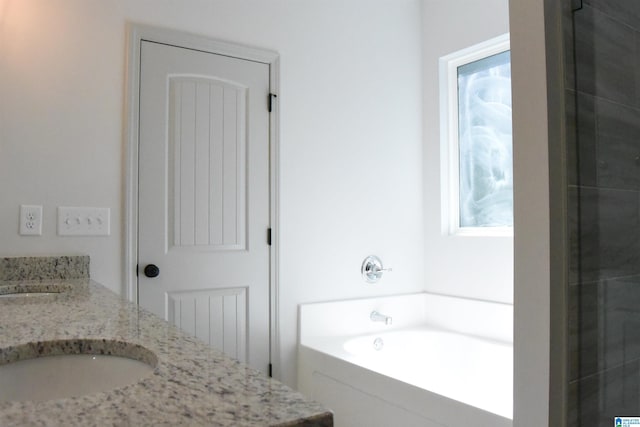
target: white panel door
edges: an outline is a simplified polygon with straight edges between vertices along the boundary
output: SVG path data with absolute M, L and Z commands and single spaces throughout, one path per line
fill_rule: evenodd
M 269 90 L 269 68 L 267 64 L 152 42 L 142 41 L 141 48 L 139 147 L 138 290 L 139 304 L 229 355 L 267 373 L 269 362 L 269 248 L 266 237 L 269 226 L 269 120 L 267 106 Z M 150 270 L 144 271 L 148 265 L 157 265 L 159 273 L 155 278 Z

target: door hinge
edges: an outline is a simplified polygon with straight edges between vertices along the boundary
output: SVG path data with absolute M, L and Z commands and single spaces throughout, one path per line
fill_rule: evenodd
M 136 267 L 136 276 L 139 276 L 139 264 L 137 264 Z
M 272 365 L 273 364 L 269 363 L 268 370 L 268 375 L 271 379 L 273 377 L 272 372 L 273 374 L 273 370 Z
M 268 98 L 268 112 L 272 112 L 273 106 L 274 98 L 277 98 L 277 95 L 272 93 L 269 93 Z
M 572 12 L 575 12 L 582 9 L 583 7 L 583 0 L 572 0 Z
M 267 230 L 267 243 L 270 247 L 272 244 L 272 230 L 273 229 L 269 228 Z

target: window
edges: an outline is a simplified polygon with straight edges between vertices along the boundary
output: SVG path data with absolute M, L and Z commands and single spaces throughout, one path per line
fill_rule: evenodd
M 441 89 L 441 119 L 442 133 L 441 140 L 443 191 L 443 231 L 450 234 L 465 235 L 508 235 L 513 233 L 513 184 L 510 52 L 508 34 L 444 57 L 440 59 Z

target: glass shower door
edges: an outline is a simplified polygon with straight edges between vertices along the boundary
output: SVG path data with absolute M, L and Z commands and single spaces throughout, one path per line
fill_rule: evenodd
M 568 119 L 568 217 L 570 250 L 569 295 L 569 321 L 570 343 L 569 366 L 569 404 L 568 425 L 572 427 L 613 426 L 615 416 L 640 416 L 640 0 L 583 0 L 567 19 L 568 65 L 566 92 Z

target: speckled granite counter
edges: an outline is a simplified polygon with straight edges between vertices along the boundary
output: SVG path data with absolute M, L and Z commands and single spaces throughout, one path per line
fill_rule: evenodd
M 31 292 L 43 287 L 64 286 L 67 292 L 32 298 L 0 298 L 0 360 L 24 358 L 25 348 L 46 354 L 51 342 L 62 340 L 87 340 L 95 343 L 106 342 L 108 352 L 109 343 L 124 342 L 150 350 L 157 359 L 153 375 L 123 388 L 84 396 L 39 402 L 27 401 L 0 401 L 0 426 L 32 425 L 37 426 L 65 425 L 100 426 L 110 425 L 153 426 L 199 425 L 216 426 L 333 426 L 331 413 L 280 383 L 265 377 L 260 373 L 226 357 L 146 311 L 122 299 L 99 284 L 88 279 L 31 282 L 17 281 L 0 281 L 0 295 L 28 283 Z M 131 358 L 141 358 L 135 354 L 130 354 Z

